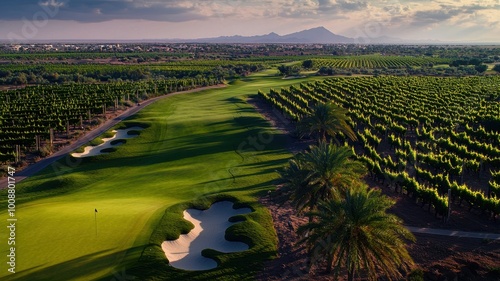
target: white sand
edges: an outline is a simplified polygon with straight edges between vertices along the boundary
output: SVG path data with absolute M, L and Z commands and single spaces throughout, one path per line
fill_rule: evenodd
M 206 270 L 216 268 L 217 264 L 215 260 L 201 256 L 202 249 L 213 249 L 225 253 L 235 252 L 247 250 L 249 246 L 242 242 L 230 242 L 225 239 L 225 230 L 234 223 L 228 221 L 229 218 L 236 215 L 250 213 L 251 209 L 247 208 L 233 209 L 233 203 L 228 201 L 216 202 L 208 209 L 203 211 L 194 209 L 189 209 L 184 211 L 184 218 L 192 223 L 195 227 L 187 234 L 181 234 L 177 240 L 165 241 L 161 245 L 171 266 L 181 269 L 188 270 Z
M 120 143 L 113 145 L 110 143 L 114 140 L 127 139 L 132 138 L 138 135 L 128 135 L 128 131 L 135 130 L 139 131 L 145 129 L 141 127 L 131 127 L 131 128 L 116 130 L 112 130 L 116 134 L 110 138 L 103 138 L 104 143 L 97 146 L 86 146 L 83 153 L 72 153 L 71 156 L 78 158 L 89 157 L 98 155 L 106 153 L 100 152 L 104 149 L 118 146 L 124 143 Z

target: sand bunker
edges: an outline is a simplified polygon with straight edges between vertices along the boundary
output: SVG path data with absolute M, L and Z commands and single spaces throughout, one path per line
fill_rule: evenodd
M 213 249 L 225 253 L 243 251 L 249 248 L 247 244 L 240 242 L 230 242 L 225 239 L 225 230 L 234 223 L 228 221 L 229 218 L 236 215 L 249 213 L 253 211 L 248 208 L 232 209 L 233 203 L 228 201 L 216 202 L 208 209 L 203 211 L 194 209 L 189 209 L 184 211 L 184 218 L 192 223 L 195 227 L 187 234 L 181 234 L 177 240 L 165 241 L 162 244 L 162 248 L 165 253 L 170 265 L 176 268 L 187 270 L 205 270 L 212 269 L 217 267 L 217 262 L 212 259 L 201 256 L 202 249 Z
M 97 146 L 86 146 L 83 153 L 72 153 L 71 156 L 78 158 L 89 157 L 98 155 L 106 153 L 101 151 L 108 148 L 116 147 L 124 143 L 111 144 L 116 140 L 120 140 L 132 138 L 138 135 L 129 135 L 128 132 L 133 130 L 138 131 L 145 129 L 141 127 L 132 127 L 130 128 L 123 129 L 117 130 L 112 130 L 116 134 L 110 138 L 103 138 L 104 143 Z

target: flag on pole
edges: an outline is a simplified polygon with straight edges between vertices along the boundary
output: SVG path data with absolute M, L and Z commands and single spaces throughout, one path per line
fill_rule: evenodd
M 96 237 L 97 235 L 97 214 L 98 212 L 96 208 L 95 209 L 95 214 L 94 212 L 95 216 L 95 227 Z

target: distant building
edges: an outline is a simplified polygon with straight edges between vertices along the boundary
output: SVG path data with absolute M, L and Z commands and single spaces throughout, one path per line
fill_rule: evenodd
M 16 51 L 16 52 L 21 50 L 22 46 L 20 45 L 11 45 L 10 48 L 11 51 Z

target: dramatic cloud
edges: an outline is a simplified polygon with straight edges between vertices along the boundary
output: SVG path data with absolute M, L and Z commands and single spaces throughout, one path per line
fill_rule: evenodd
M 197 19 L 203 19 L 204 17 L 199 11 L 198 2 L 182 1 L 118 0 L 51 0 L 38 2 L 34 1 L 20 0 L 22 1 L 4 1 L 0 2 L 0 18 L 8 20 L 17 20 L 23 18 L 29 19 L 36 13 L 44 10 L 44 6 L 58 11 L 54 18 L 58 20 L 73 20 L 83 22 L 98 22 L 122 19 L 137 19 L 172 22 L 187 21 Z
M 70 26 L 77 29 L 100 26 L 104 30 L 111 30 L 119 26 L 132 26 L 149 29 L 139 34 L 129 34 L 129 38 L 144 38 L 138 36 L 157 36 L 161 38 L 179 36 L 189 38 L 199 34 L 207 36 L 241 34 L 246 35 L 272 32 L 285 33 L 318 26 L 325 26 L 334 32 L 349 36 L 363 35 L 374 36 L 390 35 L 395 36 L 453 40 L 467 37 L 472 40 L 499 41 L 493 34 L 500 34 L 500 0 L 380 0 L 374 1 L 360 0 L 173 0 L 0 0 L 0 38 L 13 29 L 20 29 L 26 21 L 48 20 L 58 24 L 49 24 L 38 30 L 37 37 L 49 36 L 63 30 Z M 93 34 L 100 34 L 96 29 Z M 60 26 L 64 22 L 66 26 Z
M 354 11 L 364 9 L 368 6 L 366 1 L 346 0 L 317 0 L 319 1 L 314 1 L 312 2 L 317 2 L 317 7 L 320 12 L 331 12 L 329 11 L 337 12 Z

